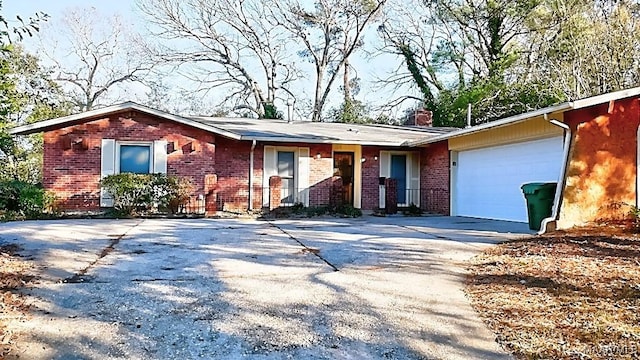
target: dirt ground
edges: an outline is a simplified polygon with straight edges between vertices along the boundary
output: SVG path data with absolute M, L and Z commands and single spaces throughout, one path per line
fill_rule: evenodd
M 26 303 L 26 297 L 20 293 L 19 289 L 25 287 L 32 279 L 32 264 L 18 256 L 16 252 L 20 250 L 18 246 L 14 245 L 0 245 L 0 313 L 2 316 L 0 319 L 0 358 L 3 358 L 13 351 L 15 342 L 13 331 L 8 325 L 8 319 L 25 319 L 29 311 L 29 307 Z
M 266 222 L 251 220 L 79 220 L 11 223 L 0 224 L 0 243 L 19 243 L 20 253 L 33 261 L 36 278 L 24 290 L 31 308 L 29 318 L 13 318 L 8 324 L 17 337 L 17 347 L 12 358 L 31 359 L 193 359 L 197 358 L 310 359 L 509 359 L 509 355 L 499 348 L 493 335 L 471 307 L 462 290 L 466 274 L 464 262 L 495 242 L 525 235 L 509 231 L 510 224 L 491 224 L 453 218 L 387 218 L 329 219 Z M 490 230 L 502 226 L 501 232 Z
M 493 247 L 474 259 L 467 289 L 475 307 L 498 336 L 499 342 L 523 359 L 640 359 L 640 238 L 618 227 L 607 226 L 575 229 L 543 236 L 510 242 Z

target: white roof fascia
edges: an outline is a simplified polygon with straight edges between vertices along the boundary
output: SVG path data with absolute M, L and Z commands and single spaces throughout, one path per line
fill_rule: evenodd
M 578 100 L 571 102 L 572 106 L 572 109 L 579 109 L 591 106 L 634 96 L 640 95 L 640 87 L 633 88 L 609 93 Z
M 466 135 L 477 132 L 489 129 L 513 124 L 531 119 L 537 117 L 551 114 L 557 112 L 564 112 L 568 110 L 574 110 L 608 102 L 624 98 L 640 95 L 640 87 L 628 89 L 568 102 L 553 106 L 521 114 L 460 130 L 423 140 L 414 141 L 409 143 L 410 146 L 419 146 Z
M 564 103 L 562 104 L 526 113 L 520 114 L 506 118 L 467 128 L 462 129 L 428 139 L 415 141 L 410 143 L 411 146 L 416 146 L 428 144 L 456 137 L 458 137 L 485 130 L 509 125 L 528 120 L 528 119 L 545 115 L 557 112 L 560 112 L 571 109 L 570 103 Z
M 72 115 L 38 122 L 13 128 L 8 130 L 9 133 L 17 135 L 36 132 L 41 129 L 62 125 L 87 118 L 95 117 L 125 110 L 135 110 L 162 118 L 175 122 L 203 130 L 234 139 L 240 140 L 241 136 L 237 134 L 179 116 L 153 109 L 147 107 L 133 102 L 127 102 L 103 108 Z

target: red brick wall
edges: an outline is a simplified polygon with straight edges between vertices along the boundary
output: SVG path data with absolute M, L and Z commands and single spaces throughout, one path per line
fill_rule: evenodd
M 251 142 L 247 141 L 242 142 L 222 137 L 216 138 L 216 166 L 218 178 L 218 187 L 217 191 L 218 205 L 218 210 L 233 211 L 246 211 L 248 208 L 249 190 L 248 186 L 249 182 L 249 162 L 251 146 Z M 254 152 L 256 156 L 260 149 L 256 148 Z
M 252 183 L 254 191 L 253 209 L 258 210 L 263 207 L 263 188 L 267 188 L 268 184 L 263 184 L 263 164 L 264 146 L 262 143 L 258 143 L 254 151 L 254 175 Z
M 111 139 L 133 141 L 149 141 L 158 140 L 177 141 L 177 150 L 167 155 L 167 170 L 169 175 L 189 176 L 197 188 L 194 195 L 204 193 L 204 177 L 208 174 L 215 174 L 215 137 L 207 132 L 135 112 L 124 112 L 111 115 L 82 124 L 45 132 L 44 137 L 43 181 L 45 188 L 56 193 L 62 210 L 95 210 L 99 208 L 99 187 L 101 159 L 101 139 Z M 74 141 L 81 139 L 85 140 L 88 147 L 85 151 L 76 145 L 65 151 L 64 146 L 67 137 Z M 194 142 L 196 151 L 184 153 L 181 147 L 190 142 Z
M 251 142 L 232 140 L 134 111 L 129 111 L 110 115 L 81 124 L 47 132 L 44 136 L 44 160 L 43 179 L 46 189 L 56 192 L 63 210 L 95 210 L 99 208 L 99 193 L 101 142 L 102 138 L 124 141 L 145 141 L 164 140 L 177 143 L 176 149 L 167 156 L 169 175 L 189 176 L 196 187 L 194 195 L 205 194 L 205 176 L 217 175 L 217 183 L 214 189 L 217 210 L 245 211 L 248 207 L 249 195 L 249 165 Z M 333 171 L 332 144 L 277 143 L 258 143 L 254 151 L 254 169 L 252 185 L 254 192 L 253 208 L 259 210 L 262 206 L 262 192 L 269 184 L 263 184 L 263 157 L 265 145 L 296 147 L 308 147 L 310 156 L 309 162 L 310 206 L 328 205 L 330 199 Z M 436 191 L 445 198 L 440 198 L 433 204 L 426 205 L 426 210 L 448 214 L 448 152 L 445 143 L 423 149 L 421 161 L 423 174 L 430 173 L 429 177 L 422 179 L 422 187 Z M 413 151 L 417 149 L 387 149 L 371 146 L 362 146 L 362 155 L 366 160 L 362 165 L 362 209 L 367 210 L 377 209 L 379 205 L 379 158 L 380 150 L 404 150 Z M 77 147 L 65 150 L 63 145 L 70 137 L 73 141 L 81 139 L 86 141 L 88 148 L 84 150 Z M 192 141 L 196 151 L 189 152 L 182 146 Z
M 249 180 L 251 141 L 242 142 L 221 137 L 217 137 L 216 167 L 218 174 L 218 186 L 217 193 L 219 209 L 234 211 L 242 211 L 247 210 L 249 198 Z M 308 147 L 310 158 L 309 162 L 310 206 L 328 205 L 329 200 L 330 180 L 333 174 L 331 144 L 278 143 L 268 143 L 258 142 L 254 150 L 254 166 L 252 182 L 253 192 L 253 209 L 258 210 L 263 207 L 263 191 L 268 191 L 269 183 L 263 183 L 264 146 L 289 147 Z M 321 154 L 320 159 L 316 158 L 317 153 Z
M 379 147 L 367 146 L 362 146 L 362 156 L 367 160 L 362 165 L 362 195 L 361 206 L 363 210 L 374 210 L 379 208 L 379 186 L 380 166 L 380 162 L 379 158 L 381 149 Z M 374 159 L 378 156 L 378 160 Z
M 438 214 L 449 215 L 450 211 L 450 161 L 447 141 L 443 141 L 427 146 L 421 150 L 421 158 L 420 162 L 421 170 L 421 206 L 423 210 Z
M 254 197 L 254 209 L 261 209 L 263 197 L 262 191 L 266 191 L 269 185 L 263 183 L 263 164 L 264 146 L 287 147 L 293 147 L 297 148 L 302 147 L 309 148 L 309 183 L 310 187 L 309 192 L 309 206 L 315 206 L 328 205 L 330 197 L 329 194 L 331 187 L 331 179 L 333 172 L 332 145 L 328 144 L 285 143 L 265 143 L 261 142 L 257 144 L 254 153 L 254 173 L 253 184 L 255 196 Z M 319 152 L 321 158 L 316 158 Z M 248 161 L 246 167 L 248 172 Z
M 636 204 L 636 193 L 637 131 L 640 120 L 640 101 L 636 98 L 628 98 L 601 105 L 566 112 L 564 120 L 572 129 L 573 137 L 566 182 L 560 214 L 559 226 L 563 228 L 583 224 L 597 220 L 603 220 L 625 216 L 629 208 L 625 206 L 620 207 L 615 204 Z
M 309 179 L 310 188 L 309 193 L 310 206 L 322 206 L 329 205 L 331 197 L 333 172 L 332 144 L 306 144 L 310 149 L 310 155 L 311 157 L 309 165 L 310 172 Z M 320 154 L 320 159 L 317 158 L 317 154 Z

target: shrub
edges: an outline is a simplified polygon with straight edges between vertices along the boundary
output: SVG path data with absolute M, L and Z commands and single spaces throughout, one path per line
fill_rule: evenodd
M 299 214 L 303 212 L 305 209 L 305 208 L 304 204 L 300 202 L 296 202 L 293 206 L 289 207 L 290 211 L 295 214 Z
M 360 209 L 356 208 L 349 204 L 343 204 L 335 207 L 332 212 L 333 214 L 338 215 L 345 217 L 353 217 L 353 218 L 362 216 L 362 212 Z
M 283 217 L 298 216 L 310 217 L 321 216 L 327 214 L 340 217 L 358 217 L 362 216 L 362 212 L 360 209 L 356 208 L 349 204 L 345 204 L 334 206 L 326 206 L 306 207 L 301 203 L 297 203 L 289 207 L 281 207 L 271 211 L 274 216 L 279 218 Z
M 33 219 L 42 218 L 44 214 L 53 210 L 53 205 L 55 201 L 55 197 L 46 191 L 41 186 L 18 180 L 0 181 L 0 211 L 3 219 Z
M 637 206 L 623 202 L 611 202 L 598 208 L 598 217 L 595 221 L 596 224 L 603 225 L 619 225 L 625 227 L 630 231 L 636 232 L 640 232 L 640 210 Z
M 320 206 L 316 207 L 311 207 L 307 208 L 307 216 L 309 217 L 320 216 L 325 215 L 328 211 L 329 209 L 325 206 Z
M 137 211 L 143 210 L 147 205 L 151 205 L 151 198 L 150 175 L 146 175 L 126 173 L 107 176 L 101 180 L 101 185 L 106 191 L 110 193 L 114 200 L 114 209 L 124 215 L 132 215 Z
M 629 214 L 628 214 L 631 220 L 631 230 L 635 231 L 636 232 L 640 232 L 640 208 L 636 206 L 631 205 L 630 207 Z
M 123 215 L 134 215 L 141 212 L 146 212 L 154 210 L 167 210 L 172 213 L 176 213 L 188 202 L 189 197 L 193 190 L 193 186 L 188 179 L 164 174 L 141 174 L 123 173 L 108 176 L 101 180 L 101 184 L 112 196 L 114 200 L 114 209 L 119 213 Z
M 403 211 L 403 214 L 406 216 L 421 216 L 423 212 L 422 211 L 416 204 L 412 203 Z
M 155 197 L 159 205 L 160 209 L 165 209 L 174 214 L 178 213 L 189 201 L 191 195 L 194 191 L 194 187 L 190 180 L 184 177 L 168 176 L 156 176 L 154 180 L 154 189 L 156 189 Z

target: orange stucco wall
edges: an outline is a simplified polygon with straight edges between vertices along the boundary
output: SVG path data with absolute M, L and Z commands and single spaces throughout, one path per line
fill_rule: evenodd
M 559 228 L 566 228 L 595 221 L 622 217 L 629 211 L 628 205 L 636 205 L 636 196 L 637 132 L 640 119 L 640 106 L 638 98 L 628 98 L 600 105 L 572 111 L 565 113 L 565 122 L 571 127 L 573 134 L 572 144 L 567 172 L 567 178 L 560 215 Z

